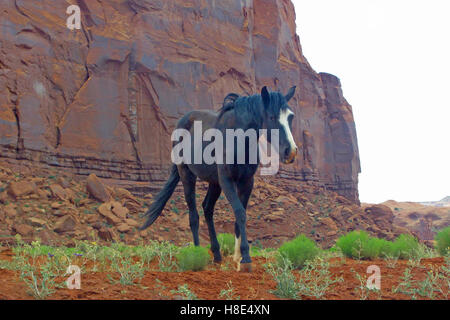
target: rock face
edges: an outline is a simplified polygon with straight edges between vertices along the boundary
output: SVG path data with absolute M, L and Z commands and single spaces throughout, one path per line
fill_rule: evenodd
M 258 93 L 263 85 L 286 92 L 290 86 L 297 85 L 298 89 L 290 104 L 296 114 L 293 124 L 294 135 L 301 152 L 294 166 L 282 167 L 282 174 L 295 179 L 320 183 L 354 201 L 358 201 L 357 181 L 360 169 L 355 127 L 351 107 L 343 97 L 339 79 L 329 74 L 314 72 L 304 57 L 296 31 L 294 7 L 290 0 L 230 0 L 224 1 L 184 0 L 130 0 L 78 1 L 82 15 L 82 29 L 71 31 L 66 27 L 68 2 L 45 0 L 39 1 L 3 0 L 0 5 L 0 156 L 68 168 L 79 174 L 95 173 L 98 177 L 158 183 L 166 178 L 170 157 L 170 135 L 178 118 L 191 109 L 218 109 L 227 93 L 234 92 L 244 95 Z

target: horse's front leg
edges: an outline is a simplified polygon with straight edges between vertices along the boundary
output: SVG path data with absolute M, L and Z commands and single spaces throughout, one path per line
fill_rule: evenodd
M 236 261 L 238 264 L 238 271 L 240 271 L 242 266 L 242 271 L 251 272 L 251 259 L 249 253 L 249 247 L 246 232 L 246 212 L 245 208 L 247 204 L 248 198 L 251 192 L 251 188 L 250 186 L 250 191 L 247 192 L 248 183 L 240 183 L 236 185 L 230 178 L 222 174 L 219 178 L 222 189 L 233 209 L 236 221 L 235 224 L 236 242 L 239 246 L 240 252 L 242 259 L 241 261 Z M 240 190 L 239 195 L 236 190 L 236 186 Z M 239 256 L 235 253 L 235 258 Z M 251 186 L 253 185 L 253 181 L 251 181 Z M 243 204 L 243 200 L 245 200 Z
M 245 210 L 247 210 L 247 205 L 253 188 L 254 182 L 254 178 L 252 177 L 245 181 L 239 181 L 237 184 L 237 190 L 238 196 Z M 235 252 L 234 254 L 235 260 L 238 264 L 240 262 L 240 258 L 242 254 L 240 248 L 241 239 L 237 236 L 240 235 L 240 226 L 236 223 L 235 225 L 236 241 L 238 245 L 235 246 Z M 244 232 L 246 231 L 246 227 L 244 223 Z

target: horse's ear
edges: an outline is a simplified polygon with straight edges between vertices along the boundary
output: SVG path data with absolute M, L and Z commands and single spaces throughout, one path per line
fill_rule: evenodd
M 285 97 L 287 103 L 293 96 L 294 96 L 296 88 L 296 86 L 292 86 L 294 87 L 291 87 Z
M 270 103 L 270 95 L 266 86 L 264 86 L 261 91 L 261 94 L 264 106 L 267 107 Z

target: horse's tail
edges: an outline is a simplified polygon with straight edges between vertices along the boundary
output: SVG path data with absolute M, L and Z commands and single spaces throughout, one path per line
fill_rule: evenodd
M 172 165 L 171 170 L 171 174 L 163 188 L 156 197 L 155 200 L 147 211 L 146 216 L 148 216 L 147 220 L 141 228 L 140 226 L 140 230 L 143 230 L 149 227 L 159 217 L 163 210 L 167 202 L 173 193 L 177 185 L 180 180 L 180 176 L 176 165 Z

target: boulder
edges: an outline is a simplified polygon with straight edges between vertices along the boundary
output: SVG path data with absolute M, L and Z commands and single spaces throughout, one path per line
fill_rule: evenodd
M 0 203 L 4 203 L 3 204 L 7 202 L 9 197 L 8 198 L 8 194 L 7 191 L 4 191 L 0 193 Z
M 105 217 L 108 223 L 115 226 L 121 223 L 126 217 L 121 217 L 115 214 L 113 210 L 114 210 L 116 207 L 116 211 L 121 213 L 122 212 L 119 208 L 118 210 L 117 208 L 121 207 L 120 203 L 116 202 L 110 202 L 102 204 L 98 209 L 98 212 L 104 217 Z
M 376 224 L 382 228 L 385 228 L 389 226 L 393 227 L 394 215 L 391 209 L 387 206 L 379 204 L 375 205 L 373 205 L 365 208 L 365 212 L 367 216 L 373 220 Z
M 57 209 L 58 210 L 53 210 L 52 213 L 54 216 L 61 217 L 66 215 L 67 213 L 66 211 Z
M 130 231 L 131 231 L 132 228 L 126 223 L 121 223 L 117 226 L 117 230 L 122 233 L 126 233 Z
M 12 204 L 5 206 L 4 211 L 7 217 L 12 218 L 14 218 L 17 214 L 17 210 L 14 208 L 15 207 L 10 205 Z
M 133 214 L 141 212 L 145 210 L 141 204 L 135 201 L 131 201 L 127 200 L 125 202 L 125 206 L 128 210 L 129 208 L 130 213 L 134 213 Z
M 329 233 L 330 232 L 334 232 L 334 234 L 333 235 L 337 233 L 338 229 L 338 228 L 335 222 L 330 217 L 326 217 L 324 218 L 323 218 L 319 221 L 324 225 L 325 225 Z
M 41 240 L 42 244 L 49 245 L 51 245 L 58 240 L 58 235 L 54 232 L 45 228 L 44 227 L 36 236 L 36 238 L 38 238 Z
M 126 219 L 125 221 L 129 226 L 134 227 L 138 227 L 139 225 L 139 224 L 136 220 L 132 219 Z
M 62 233 L 74 231 L 77 224 L 77 222 L 74 217 L 70 216 L 69 214 L 58 219 L 56 222 L 53 230 L 57 233 Z
M 52 203 L 51 204 L 51 208 L 56 210 L 57 209 L 58 209 L 64 206 L 64 204 L 59 202 L 54 202 Z
M 42 219 L 34 217 L 31 217 L 26 219 L 27 223 L 34 227 L 44 227 L 46 225 L 46 221 Z
M 15 198 L 23 197 L 24 196 L 37 192 L 37 187 L 35 183 L 31 181 L 14 181 L 16 182 L 11 182 L 8 187 L 8 193 Z
M 393 213 L 391 209 L 387 206 L 385 205 L 378 204 L 376 205 L 369 206 L 364 209 L 364 210 L 367 214 L 374 218 L 378 219 L 380 218 L 384 218 L 388 219 L 393 218 Z
M 98 177 L 94 174 L 90 174 L 88 178 L 87 177 L 86 185 L 87 191 L 91 197 L 101 202 L 106 202 L 111 200 L 112 199 L 111 195 L 105 186 Z
M 129 210 L 125 207 L 123 207 L 120 203 L 116 202 L 113 202 L 112 208 L 112 212 L 118 217 L 122 219 L 126 219 L 129 212 Z
M 114 231 L 109 228 L 102 227 L 97 233 L 98 233 L 99 238 L 105 241 L 112 241 L 117 239 L 117 235 L 114 232 Z
M 13 226 L 13 231 L 14 231 L 22 236 L 27 237 L 32 236 L 33 234 L 34 229 L 30 226 L 26 224 L 18 224 Z
M 37 196 L 38 194 L 41 199 L 45 199 L 45 200 L 49 198 L 51 195 L 49 191 L 41 189 L 38 189 L 37 192 Z
M 58 184 L 53 184 L 49 186 L 49 187 L 52 193 L 53 197 L 60 199 L 60 200 L 64 201 L 68 200 L 68 195 L 66 191 L 63 187 Z
M 116 187 L 115 189 L 114 187 L 114 193 L 115 197 L 121 200 L 124 200 L 128 202 L 132 201 L 133 202 L 139 203 L 135 196 L 129 191 L 127 189 L 121 188 Z
M 66 188 L 64 189 L 70 188 L 71 185 L 70 184 L 65 178 L 61 177 L 60 176 L 57 180 L 60 185 L 64 188 Z

